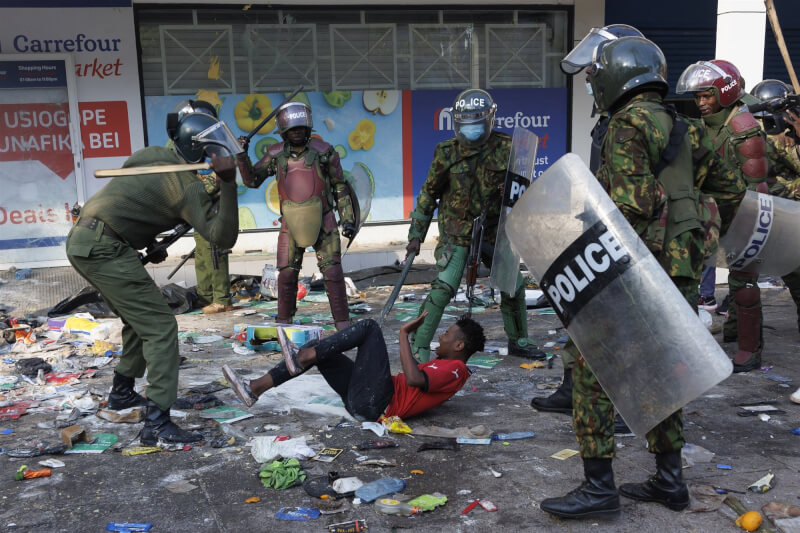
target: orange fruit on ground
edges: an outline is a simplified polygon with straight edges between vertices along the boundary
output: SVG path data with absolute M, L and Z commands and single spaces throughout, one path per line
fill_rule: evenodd
M 743 528 L 747 531 L 754 531 L 759 528 L 763 521 L 761 514 L 757 511 L 749 511 L 736 519 L 736 525 Z

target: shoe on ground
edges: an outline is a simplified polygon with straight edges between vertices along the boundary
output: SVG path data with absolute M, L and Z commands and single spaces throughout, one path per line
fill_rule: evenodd
M 202 309 L 203 314 L 215 314 L 221 312 L 226 312 L 234 310 L 232 305 L 223 305 L 215 302 L 204 307 Z
M 700 296 L 698 300 L 698 308 L 706 310 L 710 312 L 716 310 L 718 306 L 715 297 L 712 295 L 708 296 Z
M 530 406 L 538 411 L 551 412 L 555 412 L 570 415 L 572 414 L 572 393 L 573 385 L 571 369 L 564 369 L 564 378 L 560 386 L 554 393 L 547 397 L 543 398 L 533 398 Z
M 170 444 L 189 444 L 199 442 L 205 438 L 199 433 L 183 430 L 170 419 L 170 409 L 162 410 L 153 401 L 148 401 L 145 416 L 145 421 L 140 438 L 142 445 L 147 446 L 156 446 L 160 442 Z
M 257 401 L 258 397 L 253 394 L 250 387 L 250 381 L 241 378 L 228 364 L 222 366 L 222 371 L 225 378 L 238 398 L 246 407 L 250 407 Z
M 726 295 L 722 302 L 716 308 L 716 313 L 720 315 L 725 315 L 728 311 L 729 303 L 730 299 L 730 295 Z
M 282 350 L 287 369 L 292 376 L 296 376 L 304 372 L 304 370 L 299 361 L 298 357 L 299 347 L 291 341 L 288 338 L 283 328 L 279 327 L 277 329 L 277 338 Z
M 544 499 L 540 504 L 540 508 L 544 511 L 557 516 L 570 519 L 593 518 L 611 518 L 620 514 L 620 505 L 618 492 L 614 484 L 613 475 L 611 468 L 611 459 L 584 459 L 584 466 L 585 480 L 580 486 L 561 497 Z
M 532 341 L 526 338 L 521 338 L 516 341 L 508 340 L 508 354 L 514 356 L 520 357 L 533 360 L 545 360 L 547 356 L 546 353 L 538 349 Z
M 797 404 L 800 404 L 800 388 L 798 388 L 794 393 L 790 395 L 790 401 Z
M 752 371 L 757 369 L 761 367 L 761 353 L 755 354 L 747 360 L 742 363 L 737 363 L 735 356 L 733 362 L 733 373 L 743 373 Z
M 133 407 L 143 406 L 147 406 L 147 399 L 134 391 L 135 382 L 135 378 L 124 376 L 114 371 L 112 387 L 107 400 L 107 408 L 111 410 L 122 410 Z

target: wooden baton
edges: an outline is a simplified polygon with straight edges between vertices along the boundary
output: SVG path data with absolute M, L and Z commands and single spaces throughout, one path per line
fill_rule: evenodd
M 192 171 L 212 169 L 209 163 L 196 163 L 194 164 L 177 164 L 159 165 L 139 167 L 133 167 L 113 169 L 107 169 L 95 170 L 94 175 L 98 178 L 108 178 L 122 176 L 129 176 L 147 174 L 156 174 L 170 172 Z

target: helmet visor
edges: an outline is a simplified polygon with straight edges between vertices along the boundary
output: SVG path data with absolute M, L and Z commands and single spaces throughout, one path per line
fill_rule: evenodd
M 576 74 L 591 64 L 594 53 L 596 48 L 603 43 L 618 38 L 614 35 L 603 28 L 594 28 L 560 61 L 560 67 L 565 74 L 572 75 Z
M 207 152 L 216 153 L 221 156 L 235 155 L 243 152 L 242 147 L 227 125 L 223 122 L 219 121 L 196 135 L 192 136 L 192 141 L 206 147 Z
M 696 92 L 710 89 L 718 79 L 724 79 L 729 76 L 720 68 L 716 65 L 706 61 L 696 63 L 687 67 L 681 75 L 676 86 L 676 93 L 681 94 L 689 92 Z

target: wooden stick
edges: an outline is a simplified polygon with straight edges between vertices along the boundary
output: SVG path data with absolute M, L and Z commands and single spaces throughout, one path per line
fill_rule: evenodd
M 106 178 L 122 176 L 130 176 L 146 174 L 155 174 L 169 172 L 194 171 L 212 169 L 209 163 L 196 163 L 194 164 L 177 164 L 159 165 L 140 167 L 133 167 L 114 169 L 101 169 L 94 172 L 95 177 L 100 178 Z
M 795 94 L 800 93 L 800 84 L 794 70 L 780 26 L 776 10 L 775 9 L 773 0 L 765 0 L 766 9 L 770 24 L 774 34 L 782 56 L 789 74 Z

